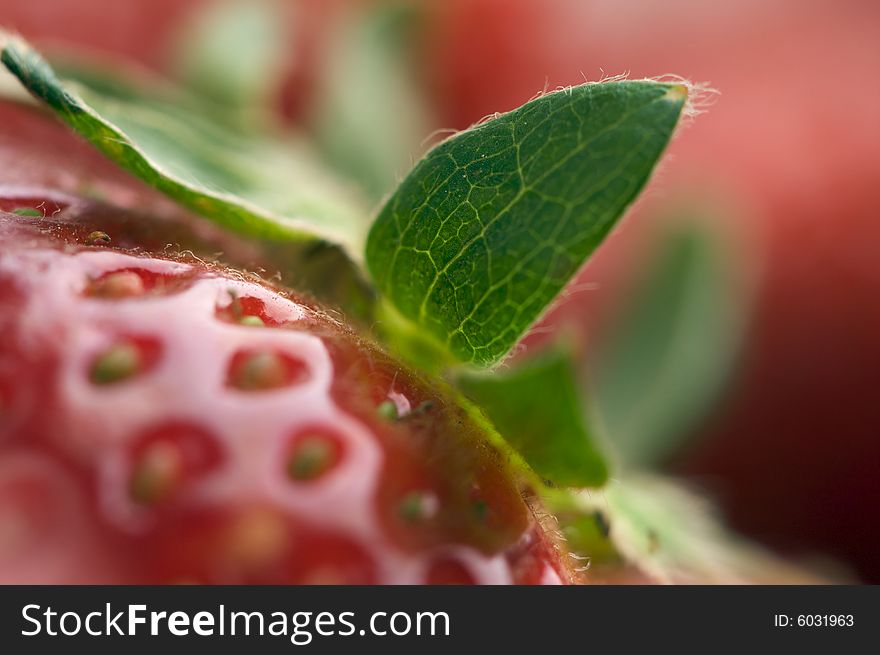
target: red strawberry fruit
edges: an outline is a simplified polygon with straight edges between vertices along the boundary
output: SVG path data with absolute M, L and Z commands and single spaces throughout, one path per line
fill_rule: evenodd
M 539 526 L 503 453 L 487 442 L 473 419 L 441 390 L 354 334 L 313 303 L 252 276 L 187 255 L 149 255 L 115 246 L 125 239 L 55 202 L 45 217 L 0 213 L 0 517 L 0 577 L 4 582 L 103 583 L 545 583 L 572 580 L 558 546 Z M 50 206 L 45 200 L 15 199 L 3 203 Z

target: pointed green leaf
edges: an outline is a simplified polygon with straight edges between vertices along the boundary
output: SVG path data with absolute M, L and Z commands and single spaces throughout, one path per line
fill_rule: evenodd
M 642 188 L 670 138 L 688 97 L 683 85 L 644 81 L 587 84 L 544 95 L 513 111 L 457 135 L 434 148 L 407 177 L 382 210 L 369 234 L 366 261 L 377 285 L 404 318 L 421 326 L 423 331 L 460 361 L 489 366 L 503 357 L 542 313 L 603 239 Z
M 608 477 L 608 466 L 596 443 L 595 435 L 587 420 L 570 355 L 564 349 L 554 349 L 510 369 L 491 372 L 465 372 L 456 380 L 462 392 L 481 407 L 506 441 L 517 451 L 539 476 L 559 486 L 596 487 L 604 484 Z
M 254 139 L 240 135 L 203 115 L 190 112 L 174 103 L 140 98 L 128 90 L 114 92 L 62 82 L 45 60 L 19 38 L 6 37 L 2 42 L 2 61 L 34 97 L 48 105 L 57 115 L 113 161 L 183 205 L 232 230 L 254 237 L 308 243 L 325 242 L 342 246 L 353 260 L 359 261 L 366 222 L 364 209 L 333 178 L 323 172 L 302 144 L 279 139 Z
M 705 221 L 691 220 L 678 225 L 662 239 L 653 257 L 642 270 L 633 292 L 623 306 L 606 339 L 599 343 L 594 354 L 593 386 L 597 408 L 610 439 L 626 464 L 640 466 L 656 464 L 682 445 L 697 424 L 717 401 L 733 370 L 746 307 L 742 286 L 733 274 L 729 254 Z

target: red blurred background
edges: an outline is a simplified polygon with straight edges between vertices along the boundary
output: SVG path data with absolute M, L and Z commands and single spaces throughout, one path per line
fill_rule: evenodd
M 572 323 L 597 332 L 614 308 L 614 298 L 659 226 L 655 206 L 674 196 L 709 198 L 723 208 L 712 220 L 726 220 L 748 246 L 741 265 L 758 273 L 754 311 L 734 389 L 695 445 L 672 465 L 672 470 L 695 479 L 716 496 L 734 526 L 783 552 L 797 556 L 826 555 L 848 564 L 863 580 L 880 583 L 880 265 L 875 258 L 880 235 L 875 196 L 880 180 L 880 4 L 867 0 L 665 0 L 425 0 L 418 67 L 440 127 L 463 128 L 491 112 L 512 109 L 542 89 L 625 72 L 634 78 L 672 73 L 710 84 L 721 92 L 711 108 L 678 136 L 647 197 L 580 276 L 596 290 L 578 294 L 548 318 L 551 324 Z M 201 2 L 176 0 L 0 0 L 0 23 L 44 46 L 66 42 L 137 60 L 161 71 L 166 67 L 168 47 L 178 25 Z M 312 88 L 321 42 L 333 21 L 353 2 L 302 0 L 296 4 L 289 73 L 278 101 L 283 113 L 296 120 Z

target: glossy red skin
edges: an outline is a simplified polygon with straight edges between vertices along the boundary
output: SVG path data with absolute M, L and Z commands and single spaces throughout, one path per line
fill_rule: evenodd
M 857 1 L 699 3 L 685 0 L 660 3 L 503 0 L 450 0 L 437 4 L 430 53 L 434 84 L 448 123 L 461 128 L 489 113 L 513 108 L 541 88 L 581 81 L 626 72 L 635 77 L 672 73 L 710 83 L 722 93 L 709 111 L 680 133 L 647 196 L 583 272 L 578 283 L 591 290 L 575 293 L 547 322 L 568 323 L 586 331 L 588 344 L 601 330 L 627 277 L 634 272 L 657 227 L 656 207 L 681 198 L 713 203 L 748 246 L 736 256 L 759 272 L 755 312 L 731 400 L 699 446 L 678 467 L 716 492 L 736 526 L 796 554 L 826 553 L 854 566 L 863 579 L 879 581 L 880 501 L 880 421 L 876 392 L 880 358 L 880 272 L 874 251 L 880 235 L 875 202 L 880 166 L 880 86 L 867 84 L 880 65 L 877 3 Z
M 227 268 L 188 257 L 157 258 L 124 248 L 86 245 L 95 223 L 57 202 L 56 212 L 40 219 L 0 213 L 0 524 L 0 578 L 3 582 L 100 583 L 557 583 L 567 576 L 556 547 L 541 532 L 504 457 L 482 437 L 479 428 L 445 394 L 351 332 L 308 301 Z M 338 453 L 314 478 L 293 478 L 286 472 L 303 434 L 333 441 Z M 235 358 L 254 351 L 283 355 L 289 371 L 268 387 L 241 384 Z M 121 380 L 99 383 L 93 371 L 103 355 L 122 342 L 148 353 Z M 402 418 L 382 418 L 377 406 L 390 399 Z M 411 494 L 418 493 L 420 512 L 405 511 Z M 119 271 L 128 276 L 124 285 L 107 286 Z M 241 316 L 260 317 L 263 326 L 241 324 Z

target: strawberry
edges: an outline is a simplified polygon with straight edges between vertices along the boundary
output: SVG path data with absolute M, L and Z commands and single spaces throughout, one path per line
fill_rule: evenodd
M 626 485 L 613 478 L 598 422 L 580 386 L 572 354 L 564 345 L 512 361 L 526 334 L 617 222 L 650 175 L 689 104 L 690 85 L 652 80 L 587 84 L 550 93 L 437 144 L 405 177 L 380 208 L 371 211 L 372 181 L 344 162 L 315 156 L 320 134 L 291 136 L 238 110 L 214 112 L 212 98 L 117 72 L 71 84 L 22 39 L 0 31 L 0 62 L 32 97 L 133 178 L 80 150 L 84 141 L 58 140 L 33 111 L 15 108 L 0 154 L 9 161 L 0 179 L 0 258 L 0 580 L 12 582 L 167 583 L 525 583 L 747 580 L 740 563 L 754 559 L 715 543 L 724 538 L 689 494 L 634 474 Z M 405 366 L 361 335 L 373 333 L 410 364 Z M 271 285 L 248 270 L 283 272 Z M 322 307 L 313 297 L 339 304 L 346 317 Z M 347 111 L 332 131 L 344 135 Z M 38 182 L 70 196 L 29 186 Z
M 36 197 L 4 199 L 0 216 L 0 523 L 0 580 L 9 583 L 551 583 L 572 579 L 554 539 L 542 530 L 506 458 L 445 389 L 412 372 L 311 301 L 253 276 L 188 254 L 149 254 L 129 246 L 127 222 L 98 211 L 76 213 L 67 201 Z M 18 206 L 40 206 L 46 215 L 33 216 L 10 213 Z

